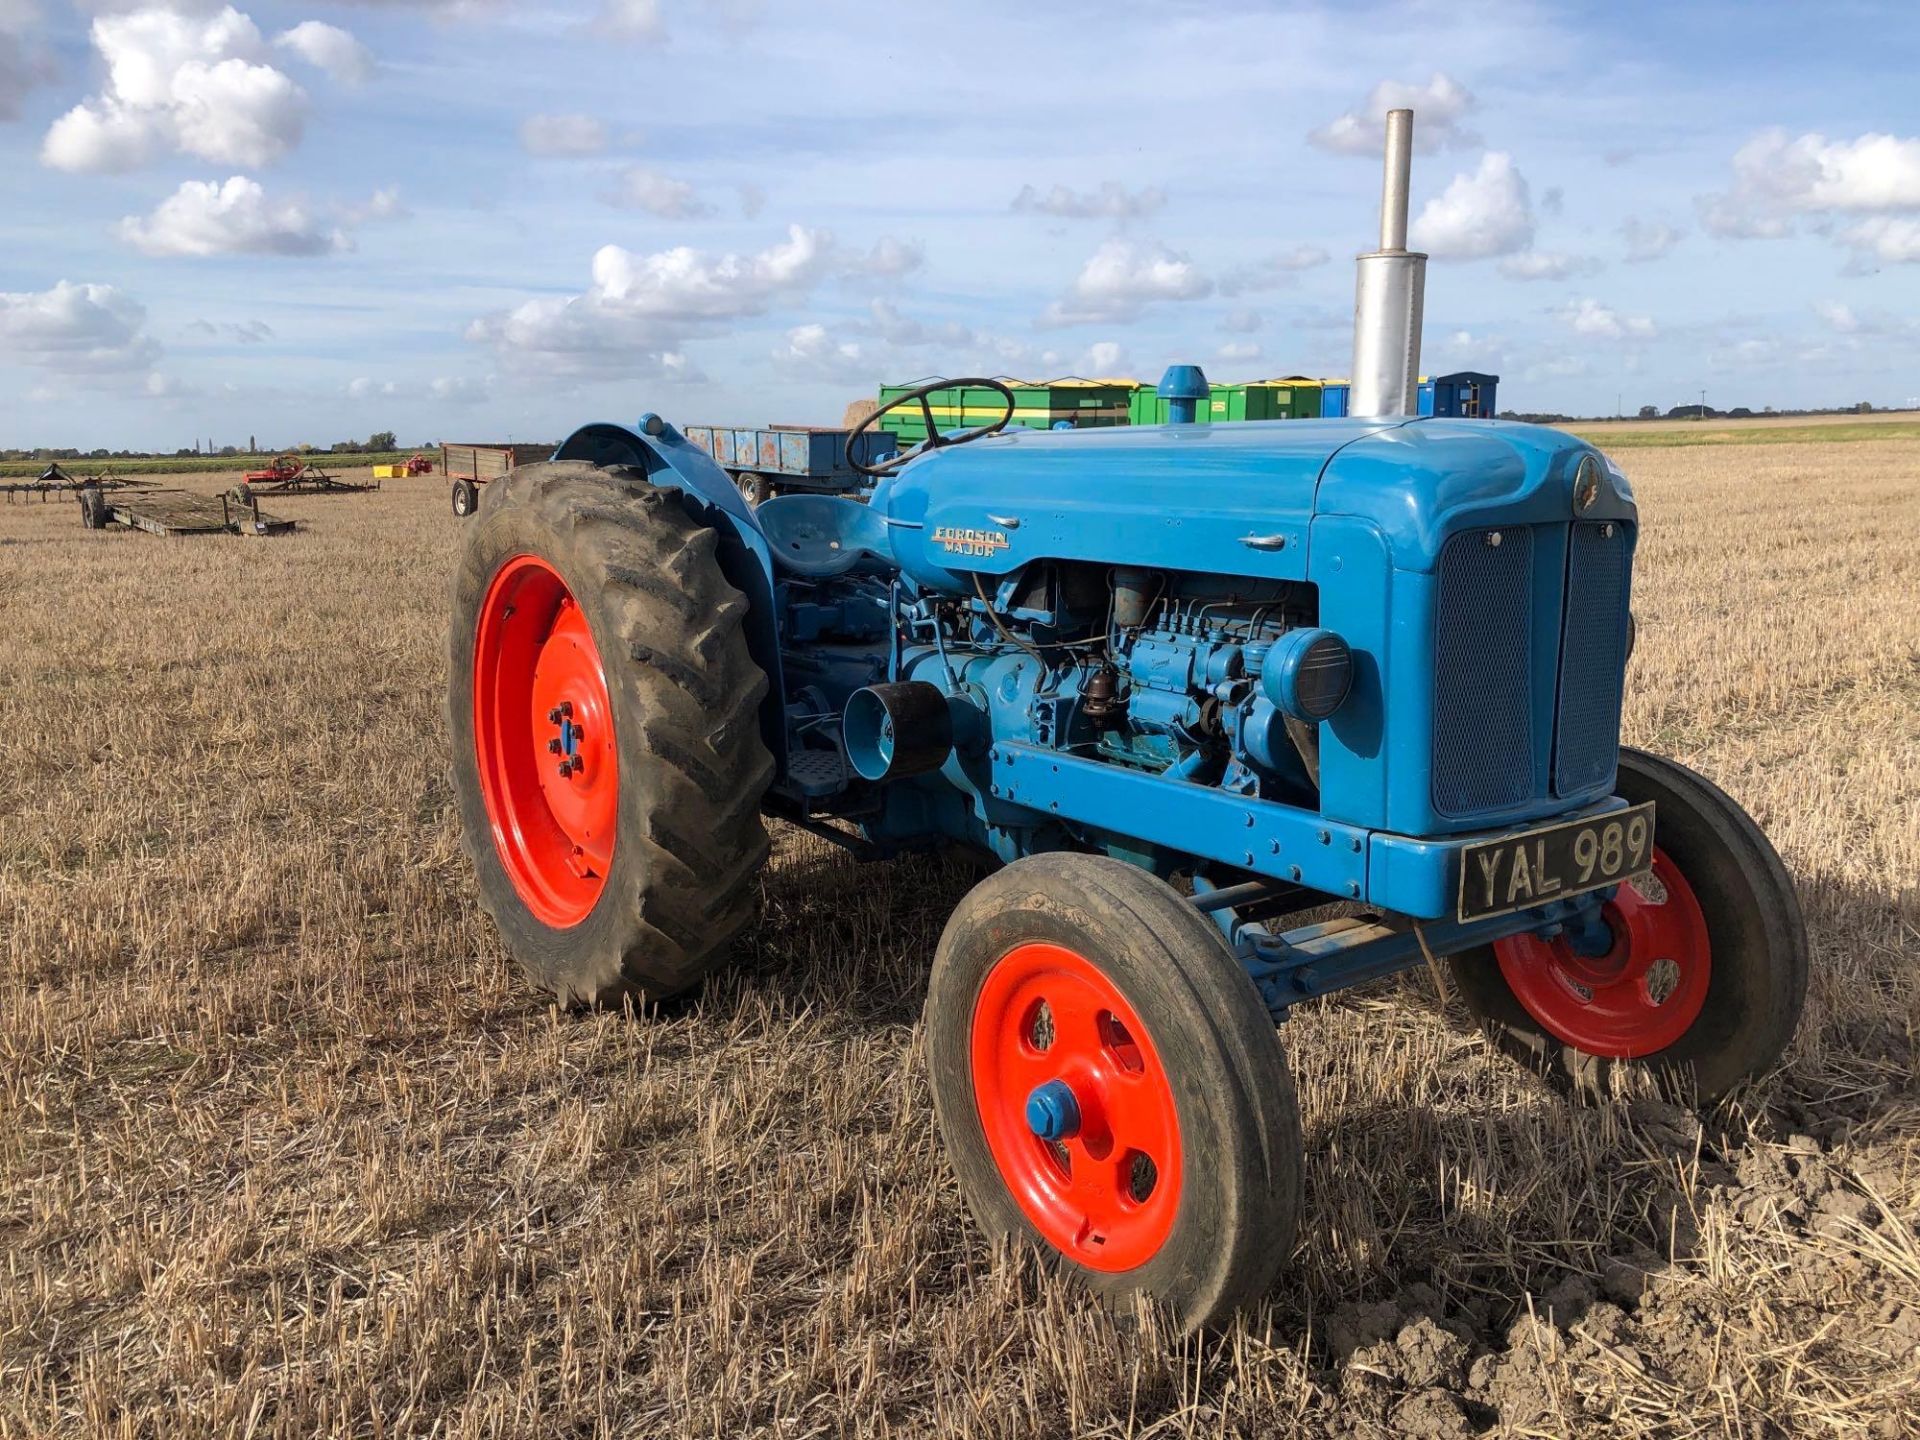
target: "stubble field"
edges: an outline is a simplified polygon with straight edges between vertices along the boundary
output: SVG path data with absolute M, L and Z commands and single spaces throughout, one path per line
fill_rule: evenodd
M 1627 736 L 1706 771 L 1756 813 L 1801 887 L 1815 946 L 1807 1015 L 1784 1070 L 1705 1123 L 1643 1094 L 1575 1110 L 1499 1058 L 1415 975 L 1300 1009 L 1282 1030 L 1299 1083 L 1310 1163 L 1301 1247 L 1266 1311 L 1222 1336 L 1176 1343 L 1150 1317 L 1108 1317 L 1018 1253 L 993 1253 L 967 1222 L 931 1124 L 918 1013 L 936 936 L 969 875 L 931 859 L 866 867 L 784 828 L 736 965 L 658 1017 L 560 1014 L 519 982 L 474 902 L 456 842 L 441 717 L 447 584 L 458 532 L 439 478 L 270 505 L 311 528 L 273 541 L 84 532 L 73 504 L 0 508 L 0 1436 L 1195 1435 L 1920 1435 L 1920 440 L 1634 450 L 1644 523 Z

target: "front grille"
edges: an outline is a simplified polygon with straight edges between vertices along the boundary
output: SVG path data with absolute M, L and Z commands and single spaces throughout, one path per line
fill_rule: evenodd
M 1535 786 L 1531 674 L 1533 533 L 1526 526 L 1458 533 L 1444 544 L 1438 563 L 1432 780 L 1433 803 L 1439 814 L 1455 816 L 1502 809 L 1533 798 Z
M 1626 527 L 1619 523 L 1575 523 L 1570 539 L 1554 759 L 1554 791 L 1563 797 L 1608 783 L 1615 771 L 1626 652 L 1629 551 Z

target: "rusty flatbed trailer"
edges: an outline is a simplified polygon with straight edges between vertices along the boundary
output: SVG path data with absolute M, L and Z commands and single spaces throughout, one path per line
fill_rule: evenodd
M 456 516 L 467 516 L 477 507 L 479 488 L 490 481 L 502 478 L 517 465 L 546 460 L 552 456 L 555 447 L 550 444 L 505 443 L 443 443 L 440 449 L 441 472 L 451 481 L 451 507 Z
M 210 496 L 182 490 L 158 489 L 108 497 L 96 487 L 82 487 L 80 499 L 84 524 L 90 529 L 118 525 L 164 536 L 176 536 L 223 533 L 257 537 L 289 533 L 297 527 L 295 521 L 262 514 L 256 502 L 242 504 L 228 495 Z

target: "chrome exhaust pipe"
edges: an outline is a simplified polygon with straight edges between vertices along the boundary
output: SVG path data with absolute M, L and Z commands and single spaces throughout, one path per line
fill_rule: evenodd
M 1413 112 L 1406 108 L 1388 112 L 1379 250 L 1357 256 L 1354 345 L 1349 414 L 1360 417 L 1410 416 L 1417 413 L 1426 254 L 1407 251 Z

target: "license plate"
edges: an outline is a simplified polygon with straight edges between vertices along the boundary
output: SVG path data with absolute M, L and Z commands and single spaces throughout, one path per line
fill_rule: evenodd
M 1566 822 L 1463 847 L 1456 918 L 1463 922 L 1517 911 L 1616 883 L 1649 869 L 1653 856 L 1654 804 L 1649 802 L 1586 820 Z

